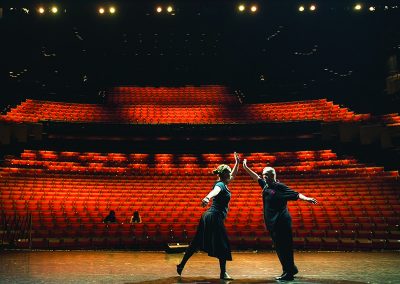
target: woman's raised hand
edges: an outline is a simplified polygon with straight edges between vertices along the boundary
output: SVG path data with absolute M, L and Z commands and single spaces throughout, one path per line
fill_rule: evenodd
M 238 153 L 236 152 L 234 152 L 235 162 L 239 163 L 240 162 L 240 158 Z

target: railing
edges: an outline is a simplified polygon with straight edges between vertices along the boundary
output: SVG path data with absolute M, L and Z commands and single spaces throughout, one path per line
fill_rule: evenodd
M 31 242 L 32 220 L 32 216 L 29 212 L 25 216 L 19 215 L 15 213 L 12 215 L 2 211 L 0 215 L 0 247 L 6 247 L 10 248 L 17 247 L 19 242 L 27 243 L 30 249 L 31 247 Z

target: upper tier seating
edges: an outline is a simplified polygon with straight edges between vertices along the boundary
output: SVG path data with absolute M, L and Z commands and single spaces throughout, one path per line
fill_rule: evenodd
M 392 113 L 390 114 L 383 115 L 382 114 L 381 119 L 387 126 L 398 127 L 400 126 L 400 117 L 399 113 Z
M 328 122 L 333 121 L 361 121 L 370 119 L 370 114 L 357 114 L 330 102 L 325 99 L 304 101 L 277 103 L 228 105 L 222 104 L 188 104 L 182 103 L 178 104 L 158 105 L 140 104 L 128 105 L 113 105 L 85 104 L 32 100 L 28 99 L 6 114 L 2 116 L 2 120 L 18 122 L 61 121 L 67 122 L 100 123 L 124 123 L 147 124 L 175 124 L 179 123 L 190 124 L 236 124 L 278 122 L 315 120 Z
M 202 86 L 196 87 L 192 86 L 180 87 L 144 87 L 126 86 L 116 87 L 110 90 L 107 95 L 107 102 L 110 104 L 122 105 L 131 104 L 137 105 L 138 104 L 167 105 L 210 105 L 233 104 L 238 104 L 238 100 L 236 96 L 231 95 L 226 87 L 217 85 L 208 85 L 206 86 Z
M 139 153 L 126 154 L 121 153 L 67 152 L 39 150 L 26 150 L 18 157 L 8 156 L 0 171 L 0 209 L 7 214 L 32 214 L 33 222 L 32 243 L 34 248 L 117 248 L 160 249 L 167 242 L 189 242 L 193 236 L 200 216 L 204 209 L 200 208 L 200 201 L 212 187 L 214 178 L 210 171 L 221 163 L 232 163 L 232 154 L 203 153 L 199 154 Z M 319 205 L 313 205 L 303 202 L 289 202 L 289 209 L 293 218 L 294 239 L 296 248 L 317 249 L 336 249 L 340 250 L 398 248 L 400 218 L 399 177 L 397 170 L 389 172 L 380 167 L 365 165 L 350 157 L 339 157 L 332 150 L 259 153 L 244 153 L 242 158 L 247 158 L 250 166 L 259 173 L 266 164 L 276 168 L 279 179 L 295 190 L 318 199 Z M 233 193 L 226 225 L 233 247 L 238 248 L 271 249 L 271 240 L 263 225 L 261 190 L 242 170 L 229 187 Z M 106 225 L 101 222 L 109 210 L 115 210 L 119 223 Z M 134 210 L 141 212 L 143 224 L 127 224 Z M 21 247 L 28 244 L 21 241 Z

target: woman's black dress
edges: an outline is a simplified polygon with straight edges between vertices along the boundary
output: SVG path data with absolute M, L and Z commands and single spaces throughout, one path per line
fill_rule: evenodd
M 214 186 L 219 186 L 221 190 L 218 195 L 214 197 L 211 207 L 206 211 L 205 211 L 200 219 L 196 234 L 192 242 L 192 244 L 197 246 L 200 250 L 207 252 L 209 256 L 215 257 L 228 260 L 232 260 L 230 245 L 224 223 L 228 211 L 231 194 L 226 185 L 222 182 L 217 182 Z

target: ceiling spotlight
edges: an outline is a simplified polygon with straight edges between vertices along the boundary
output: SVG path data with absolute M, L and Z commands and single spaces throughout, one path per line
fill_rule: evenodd
M 170 13 L 173 11 L 173 7 L 172 6 L 168 6 L 167 8 L 167 12 Z
M 238 6 L 238 10 L 241 12 L 243 12 L 245 10 L 245 6 L 242 4 Z
M 162 7 L 158 6 L 156 9 L 157 13 L 161 13 L 162 11 Z
M 105 13 L 105 9 L 103 8 L 99 8 L 98 12 L 100 13 L 98 14 L 104 14 Z
M 254 12 L 253 13 L 257 11 L 258 9 L 259 8 L 255 5 L 253 5 L 250 10 L 252 11 L 250 12 Z
M 109 9 L 109 12 L 112 14 L 114 14 L 116 11 L 115 7 L 111 6 Z
M 355 10 L 361 10 L 362 9 L 362 5 L 360 4 L 356 4 L 354 7 Z
M 300 12 L 303 12 L 305 10 L 304 6 L 300 6 L 299 9 Z
M 51 9 L 51 12 L 54 14 L 58 13 L 58 8 L 55 6 L 54 5 Z
M 45 13 L 45 9 L 43 7 L 39 7 L 38 9 L 38 13 L 43 14 Z
M 310 8 L 311 11 L 315 11 L 316 10 L 316 6 L 315 5 L 311 5 Z
M 370 8 L 369 6 L 369 11 L 373 12 L 374 11 L 377 9 L 373 6 L 371 6 Z

